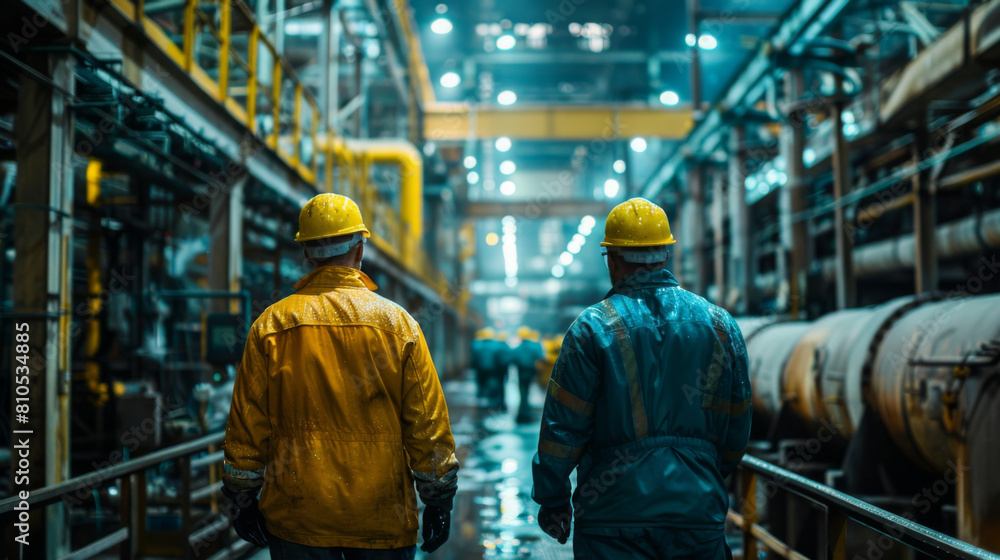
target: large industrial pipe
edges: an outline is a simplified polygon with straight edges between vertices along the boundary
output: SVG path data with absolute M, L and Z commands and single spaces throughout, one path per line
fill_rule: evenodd
M 976 367 L 980 360 L 976 353 L 984 344 L 1000 341 L 1000 295 L 955 300 L 950 299 L 924 305 L 906 314 L 890 327 L 886 333 L 873 363 L 871 382 L 871 401 L 900 449 L 915 463 L 937 473 L 944 472 L 956 463 L 962 420 L 960 414 L 969 415 L 979 400 L 979 383 L 986 377 L 972 375 L 965 363 Z M 997 402 L 977 404 L 988 407 L 997 406 Z
M 737 321 L 746 340 L 750 369 L 754 415 L 762 418 L 771 419 L 775 418 L 780 410 L 783 402 L 782 382 L 789 356 L 802 335 L 808 331 L 810 324 L 803 322 L 789 322 L 764 325 L 748 323 L 744 318 Z

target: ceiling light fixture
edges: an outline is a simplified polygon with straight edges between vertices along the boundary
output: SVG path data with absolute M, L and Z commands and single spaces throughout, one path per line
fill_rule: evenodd
M 470 171 L 467 175 L 467 182 L 470 184 L 474 184 L 478 182 L 479 180 L 479 174 L 475 171 Z
M 514 104 L 517 100 L 517 96 L 514 92 L 509 90 L 506 90 L 499 93 L 497 97 L 497 102 L 500 104 L 505 106 Z
M 511 139 L 508 137 L 499 137 L 495 142 L 495 147 L 498 151 L 502 152 L 506 152 L 510 150 L 512 145 Z
M 498 37 L 496 41 L 496 45 L 498 49 L 503 50 L 509 50 L 513 48 L 516 44 L 516 38 L 512 35 L 506 34 Z
M 709 34 L 704 34 L 706 35 L 701 35 L 698 39 L 698 45 L 700 49 L 707 50 L 714 50 L 717 46 L 717 41 L 715 37 Z
M 647 147 L 647 143 L 644 139 L 640 137 L 636 137 L 631 140 L 630 145 L 631 149 L 637 153 L 641 153 L 645 151 Z
M 435 33 L 440 35 L 444 35 L 449 33 L 452 31 L 453 27 L 452 23 L 447 18 L 441 17 L 434 20 L 431 25 L 431 30 Z
M 618 181 L 614 179 L 607 179 L 604 185 L 604 193 L 607 198 L 613 198 L 619 193 L 620 185 Z
M 516 185 L 511 181 L 503 181 L 500 186 L 500 190 L 503 195 L 508 196 L 512 195 L 516 190 Z
M 448 88 L 453 88 L 457 86 L 461 83 L 461 77 L 457 73 L 453 72 L 447 72 L 441 76 L 440 83 L 443 87 Z
M 467 169 L 473 169 L 477 164 L 477 159 L 473 156 L 470 155 L 465 157 L 463 161 L 464 165 Z
M 626 169 L 626 164 L 624 160 L 619 159 L 614 162 L 613 167 L 614 171 L 619 174 L 623 174 Z
M 499 166 L 499 170 L 505 175 L 509 175 L 513 174 L 516 170 L 516 164 L 512 161 L 506 160 L 501 162 Z
M 660 102 L 664 105 L 669 106 L 676 106 L 679 102 L 679 95 L 673 91 L 668 90 L 661 93 L 659 97 Z

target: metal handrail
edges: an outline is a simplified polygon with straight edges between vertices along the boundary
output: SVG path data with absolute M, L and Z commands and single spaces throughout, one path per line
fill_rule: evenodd
M 751 456 L 745 456 L 740 464 L 738 501 L 743 514 L 730 510 L 728 518 L 740 528 L 744 537 L 744 558 L 755 558 L 758 541 L 774 553 L 785 558 L 803 558 L 801 554 L 782 542 L 757 523 L 757 477 L 762 477 L 779 488 L 826 509 L 826 558 L 843 559 L 847 557 L 846 545 L 847 519 L 863 525 L 912 549 L 935 558 L 1000 560 L 1000 556 L 926 527 L 812 480 Z
M 224 441 L 225 432 L 218 432 L 82 475 L 48 487 L 31 490 L 27 500 L 29 511 L 56 503 L 78 493 L 81 488 L 95 490 L 121 480 L 120 503 L 121 528 L 107 535 L 99 537 L 67 555 L 64 559 L 82 560 L 99 554 L 115 546 L 120 546 L 120 558 L 134 558 L 146 534 L 145 521 L 145 473 L 147 469 L 169 461 L 179 461 L 182 481 L 181 498 L 182 533 L 190 544 L 191 514 L 191 503 L 214 496 L 222 485 L 210 475 L 210 484 L 202 488 L 192 488 L 191 472 L 209 466 L 221 464 L 219 453 L 212 450 Z M 11 514 L 16 506 L 22 501 L 18 495 L 0 500 L 0 516 Z M 191 455 L 209 450 L 207 457 L 191 460 Z

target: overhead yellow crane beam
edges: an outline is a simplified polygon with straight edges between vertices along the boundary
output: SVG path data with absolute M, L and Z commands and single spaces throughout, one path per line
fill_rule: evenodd
M 429 140 L 463 140 L 471 138 L 492 138 L 506 136 L 514 139 L 555 140 L 586 140 L 598 138 L 608 140 L 625 137 L 656 137 L 668 139 L 683 139 L 694 124 L 690 107 L 654 108 L 642 106 L 557 106 L 482 107 L 461 103 L 432 103 L 425 106 L 424 123 L 424 137 Z

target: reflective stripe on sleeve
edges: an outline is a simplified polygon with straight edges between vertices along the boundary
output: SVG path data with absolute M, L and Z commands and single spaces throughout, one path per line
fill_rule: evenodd
M 745 414 L 751 405 L 752 399 L 753 398 L 749 397 L 741 403 L 735 403 L 723 398 L 715 397 L 710 398 L 706 397 L 703 402 L 702 409 L 731 416 L 739 416 Z
M 595 407 L 594 403 L 589 403 L 567 391 L 559 385 L 555 379 L 550 379 L 548 390 L 548 394 L 561 404 L 574 411 L 587 416 L 593 415 Z
M 637 440 L 645 438 L 648 432 L 648 423 L 642 399 L 641 389 L 639 383 L 636 359 L 633 346 L 626 327 L 609 299 L 602 302 L 605 311 L 615 333 L 624 362 L 625 371 L 630 385 L 630 390 L 633 412 L 633 420 Z
M 540 438 L 539 443 L 539 451 L 546 454 L 557 458 L 575 461 L 579 459 L 583 454 L 584 448 L 559 444 L 551 441 L 544 438 Z

